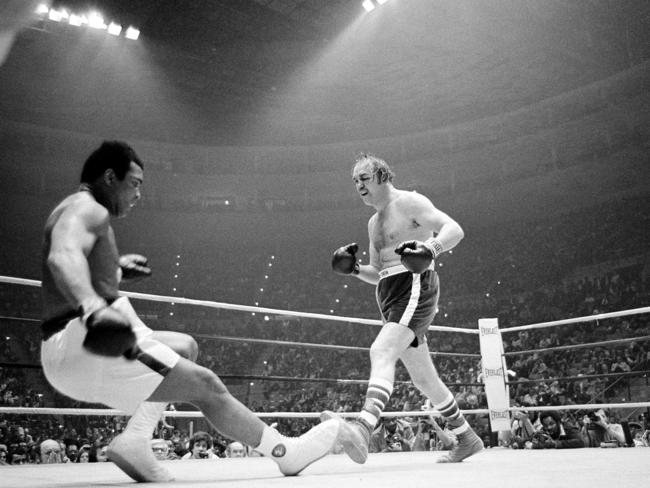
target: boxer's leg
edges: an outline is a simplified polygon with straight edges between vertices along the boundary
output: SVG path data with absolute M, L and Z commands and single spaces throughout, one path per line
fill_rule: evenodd
M 218 376 L 208 369 L 181 358 L 150 397 L 149 401 L 156 402 L 185 401 L 198 406 L 213 426 L 223 435 L 248 445 L 275 461 L 284 475 L 295 475 L 312 463 L 329 453 L 334 446 L 340 427 L 339 422 L 334 420 L 320 424 L 299 438 L 290 438 L 283 436 L 260 420 L 256 415 L 231 395 Z
M 447 421 L 451 430 L 457 437 L 458 443 L 449 453 L 437 462 L 459 462 L 483 449 L 483 442 L 471 428 L 462 414 L 451 392 L 440 378 L 431 358 L 426 341 L 415 348 L 409 348 L 402 354 L 401 359 L 408 371 L 415 386 L 430 399 L 433 405 Z
M 387 404 L 392 393 L 396 363 L 402 352 L 407 349 L 414 339 L 414 333 L 406 326 L 391 322 L 384 325 L 370 348 L 371 372 L 366 397 L 363 408 L 355 422 L 347 423 L 330 411 L 323 412 L 320 419 L 325 420 L 336 418 L 341 422 L 342 433 L 341 443 L 347 455 L 355 462 L 362 464 L 367 460 L 370 435 L 378 422 L 381 414 Z

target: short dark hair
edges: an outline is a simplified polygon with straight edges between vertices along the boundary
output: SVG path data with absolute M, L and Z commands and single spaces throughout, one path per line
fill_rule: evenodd
M 551 417 L 554 421 L 555 423 L 560 424 L 561 422 L 561 418 L 560 414 L 556 411 L 550 410 L 546 411 L 542 411 L 539 416 L 540 423 L 544 418 Z
M 133 149 L 133 148 L 126 143 L 121 141 L 104 141 L 100 147 L 92 152 L 84 164 L 81 175 L 80 183 L 92 183 L 98 178 L 108 169 L 113 169 L 118 179 L 123 180 L 130 167 L 131 162 L 135 163 L 139 166 L 144 169 L 143 163 Z
M 191 451 L 196 443 L 201 441 L 205 441 L 210 449 L 213 447 L 213 439 L 211 435 L 206 432 L 202 431 L 198 431 L 192 435 L 189 441 L 189 450 Z
M 355 158 L 355 168 L 358 164 L 366 162 L 370 163 L 370 167 L 374 178 L 376 177 L 376 180 L 379 184 L 388 181 L 392 182 L 393 178 L 395 175 L 386 161 L 371 154 L 365 153 L 358 153 Z

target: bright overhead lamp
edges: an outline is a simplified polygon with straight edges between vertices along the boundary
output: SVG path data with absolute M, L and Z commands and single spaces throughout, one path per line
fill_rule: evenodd
M 118 24 L 111 22 L 108 26 L 107 30 L 109 34 L 116 36 L 119 36 L 122 30 L 122 26 Z
M 37 6 L 35 11 L 38 15 L 42 15 L 44 18 L 58 23 L 65 22 L 72 26 L 80 27 L 86 25 L 91 28 L 98 30 L 105 30 L 109 34 L 118 37 L 124 32 L 125 37 L 132 40 L 138 40 L 141 31 L 131 25 L 125 32 L 121 24 L 111 21 L 108 26 L 103 16 L 97 11 L 92 11 L 88 13 L 70 12 L 65 9 L 53 9 L 44 3 Z
M 69 24 L 75 26 L 80 26 L 83 24 L 83 20 L 81 16 L 73 14 L 71 14 L 68 20 Z
M 51 20 L 55 22 L 59 22 L 61 21 L 63 17 L 62 12 L 59 11 L 54 9 L 50 9 L 48 15 L 49 20 Z
M 140 34 L 140 31 L 134 27 L 130 26 L 126 31 L 125 36 L 126 38 L 134 40 L 137 40 Z
M 370 12 L 375 9 L 375 7 L 374 3 L 370 0 L 364 0 L 362 3 L 363 8 L 368 12 Z
M 88 15 L 88 26 L 92 28 L 99 29 L 107 29 L 107 26 L 104 21 L 103 17 L 99 14 L 95 12 L 92 13 Z

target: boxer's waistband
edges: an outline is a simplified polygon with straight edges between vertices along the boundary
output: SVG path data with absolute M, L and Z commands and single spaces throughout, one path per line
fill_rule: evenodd
M 59 316 L 47 320 L 41 323 L 42 340 L 46 341 L 51 337 L 65 328 L 70 321 L 74 319 L 82 316 L 81 306 L 78 310 L 71 310 Z M 107 304 L 109 305 L 116 300 L 114 299 L 107 299 Z
M 400 264 L 401 265 L 397 265 L 383 269 L 379 273 L 379 280 L 383 279 L 387 277 L 406 272 L 411 273 L 404 265 Z M 433 260 L 428 269 L 431 270 L 435 270 L 435 265 Z
M 42 340 L 46 341 L 55 334 L 63 330 L 72 319 L 79 317 L 81 317 L 81 309 L 77 310 L 73 310 L 61 315 L 45 321 L 41 323 Z

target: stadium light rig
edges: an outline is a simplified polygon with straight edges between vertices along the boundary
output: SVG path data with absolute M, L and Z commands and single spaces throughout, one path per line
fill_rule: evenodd
M 125 38 L 132 40 L 137 40 L 140 34 L 140 30 L 130 25 L 125 31 L 120 24 L 114 22 L 106 23 L 102 15 L 97 12 L 89 12 L 85 14 L 76 12 L 72 13 L 63 8 L 59 9 L 50 8 L 45 4 L 39 4 L 36 9 L 35 12 L 41 19 L 59 23 L 67 23 L 72 26 L 79 27 L 86 26 L 98 30 L 105 30 L 108 34 L 119 37 L 123 32 Z
M 372 11 L 379 6 L 380 6 L 384 4 L 389 0 L 364 0 L 362 3 L 363 8 L 368 12 Z

